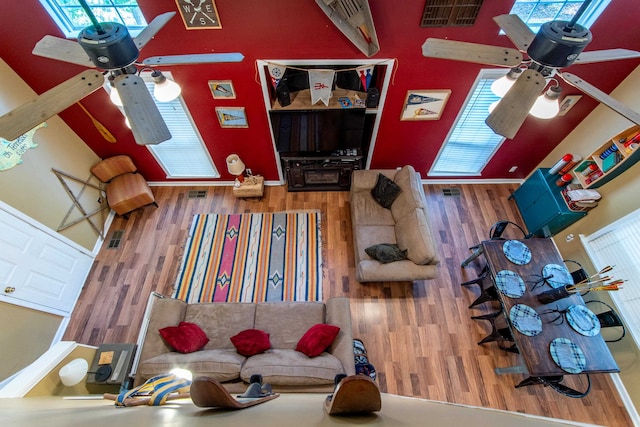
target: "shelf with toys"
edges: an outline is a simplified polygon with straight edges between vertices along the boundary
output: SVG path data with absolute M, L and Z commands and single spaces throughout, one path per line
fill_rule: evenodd
M 621 174 L 640 159 L 640 126 L 636 125 L 616 135 L 598 148 L 593 153 L 577 164 L 573 171 L 576 178 L 583 188 L 598 188 Z

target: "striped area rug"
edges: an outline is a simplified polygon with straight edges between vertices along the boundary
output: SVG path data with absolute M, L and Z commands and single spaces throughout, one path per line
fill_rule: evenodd
M 190 303 L 201 302 L 254 302 L 277 301 L 322 301 L 322 272 L 320 222 L 320 211 L 294 211 L 290 212 L 246 214 L 199 214 L 194 217 L 176 282 L 173 297 Z

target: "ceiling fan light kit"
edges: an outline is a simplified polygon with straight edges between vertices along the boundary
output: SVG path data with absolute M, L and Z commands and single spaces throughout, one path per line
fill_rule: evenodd
M 513 67 L 506 75 L 494 81 L 491 86 L 491 91 L 498 97 L 502 98 L 520 76 L 524 70 L 518 67 Z
M 559 98 L 562 92 L 560 85 L 555 85 L 550 87 L 543 95 L 540 95 L 529 112 L 532 116 L 542 119 L 550 119 L 554 117 L 558 114 L 560 108 L 559 103 Z
M 172 101 L 178 97 L 181 93 L 181 89 L 179 85 L 162 74 L 162 72 L 158 70 L 154 70 L 151 75 L 154 82 L 154 97 L 160 102 L 168 102 Z

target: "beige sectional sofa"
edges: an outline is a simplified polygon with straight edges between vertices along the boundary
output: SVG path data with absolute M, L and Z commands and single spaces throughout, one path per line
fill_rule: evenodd
M 436 244 L 429 223 L 426 202 L 420 176 L 412 166 L 405 166 L 398 170 L 359 170 L 353 172 L 350 193 L 351 215 L 356 266 L 356 277 L 361 282 L 400 281 L 410 281 L 434 278 L 438 276 L 438 265 L 439 261 Z M 401 190 L 389 209 L 383 207 L 373 198 L 371 191 L 376 185 L 379 172 L 395 182 Z M 407 251 L 407 259 L 388 263 L 382 263 L 370 257 L 364 250 L 370 246 L 382 243 L 397 244 L 400 249 Z
M 177 367 L 190 370 L 195 377 L 201 375 L 209 376 L 221 382 L 232 393 L 245 391 L 251 375 L 258 374 L 278 392 L 297 391 L 322 392 L 333 391 L 335 374 L 353 375 L 355 370 L 350 308 L 348 298 L 333 298 L 323 302 L 224 303 L 189 304 L 180 300 L 168 298 L 155 299 L 150 312 L 148 326 L 144 335 L 134 385 L 138 385 L 156 375 L 166 373 Z M 202 350 L 184 354 L 175 351 L 167 345 L 158 332 L 161 328 L 178 325 L 181 321 L 195 323 L 206 333 L 209 341 Z M 319 356 L 309 357 L 295 350 L 296 344 L 309 328 L 318 323 L 324 323 L 338 326 L 340 331 L 330 347 Z M 269 334 L 271 349 L 247 358 L 237 352 L 229 338 L 247 329 L 259 329 Z

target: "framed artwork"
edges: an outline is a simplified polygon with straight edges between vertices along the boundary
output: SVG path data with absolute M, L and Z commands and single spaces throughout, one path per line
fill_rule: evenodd
M 209 80 L 208 83 L 212 94 L 214 99 L 235 99 L 236 95 L 235 91 L 233 87 L 232 81 L 228 80 Z
M 451 90 L 445 89 L 439 90 L 408 90 L 401 116 L 401 120 L 438 120 L 441 116 L 442 112 L 451 93 Z
M 218 120 L 222 128 L 249 128 L 246 115 L 244 107 L 216 107 L 215 109 Z
M 559 116 L 563 116 L 568 113 L 568 112 L 582 97 L 582 95 L 566 95 L 560 104 L 558 115 Z
M 221 24 L 215 3 L 215 0 L 175 0 L 180 14 L 187 30 L 196 29 L 218 29 L 222 28 Z

